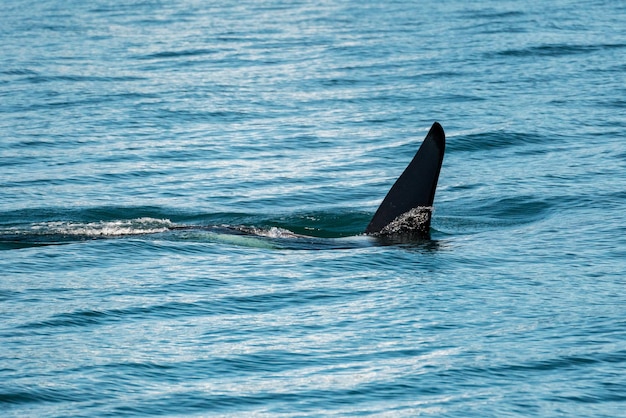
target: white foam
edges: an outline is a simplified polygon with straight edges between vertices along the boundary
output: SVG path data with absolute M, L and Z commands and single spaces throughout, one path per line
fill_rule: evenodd
M 259 236 L 270 238 L 296 238 L 301 236 L 289 230 L 278 227 L 272 227 L 268 229 L 257 228 L 255 227 L 251 227 L 249 228 L 242 228 L 243 231 L 250 233 L 254 235 Z
M 406 233 L 427 233 L 429 228 L 432 211 L 433 207 L 422 206 L 418 206 L 398 216 L 390 223 L 383 228 L 380 232 L 381 235 L 392 235 Z
M 92 237 L 113 237 L 164 232 L 170 229 L 174 225 L 169 219 L 158 219 L 145 217 L 136 219 L 92 222 L 87 223 L 59 221 L 34 224 L 31 228 L 32 232 L 43 234 L 57 234 L 73 236 Z

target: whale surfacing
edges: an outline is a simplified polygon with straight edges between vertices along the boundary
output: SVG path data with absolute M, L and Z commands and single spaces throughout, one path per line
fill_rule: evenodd
M 431 217 L 434 198 L 445 149 L 445 134 L 443 128 L 438 122 L 434 122 L 425 139 L 410 163 L 391 188 L 374 215 L 365 231 L 367 235 L 395 236 L 406 235 L 425 238 L 429 236 Z

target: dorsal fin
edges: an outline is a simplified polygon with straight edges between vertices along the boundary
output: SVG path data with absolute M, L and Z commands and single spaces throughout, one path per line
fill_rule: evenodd
M 377 210 L 365 231 L 366 234 L 377 234 L 397 218 L 415 208 L 431 208 L 433 204 L 436 188 L 445 150 L 445 134 L 443 128 L 438 122 L 434 122 L 425 139 L 411 162 L 396 181 Z M 430 211 L 426 221 L 426 225 L 420 225 L 427 231 L 430 224 Z

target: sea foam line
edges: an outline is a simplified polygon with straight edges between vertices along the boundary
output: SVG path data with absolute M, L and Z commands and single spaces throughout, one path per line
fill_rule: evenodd
M 73 236 L 94 237 L 110 237 L 141 234 L 165 232 L 172 228 L 175 225 L 168 219 L 158 219 L 146 217 L 128 220 L 103 221 L 84 223 L 78 222 L 56 221 L 39 223 L 32 225 L 30 229 L 24 232 L 44 235 L 53 234 L 57 234 Z

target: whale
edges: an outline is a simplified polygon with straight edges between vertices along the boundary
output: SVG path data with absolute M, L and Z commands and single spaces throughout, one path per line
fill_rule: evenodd
M 172 239 L 204 239 L 250 246 L 268 246 L 278 239 L 283 247 L 324 248 L 349 248 L 363 244 L 362 239 L 355 243 L 347 242 L 345 238 L 325 238 L 295 233 L 287 229 L 273 227 L 269 229 L 237 225 L 193 225 L 177 224 L 165 219 L 155 219 L 143 217 L 138 219 L 92 222 L 75 222 L 43 221 L 21 229 L 12 226 L 5 230 L 0 229 L 0 249 L 12 249 L 44 245 L 56 245 L 79 241 L 127 236 L 180 233 Z M 368 242 L 384 245 L 390 245 L 429 241 L 434 199 L 445 150 L 445 133 L 439 122 L 434 122 L 413 158 L 389 190 L 363 232 L 353 237 L 368 236 L 374 238 Z
M 445 150 L 445 134 L 442 126 L 438 122 L 434 122 L 417 152 L 409 164 L 395 182 L 378 208 L 365 230 L 365 234 L 383 237 L 401 236 L 407 238 L 429 238 L 434 199 Z

